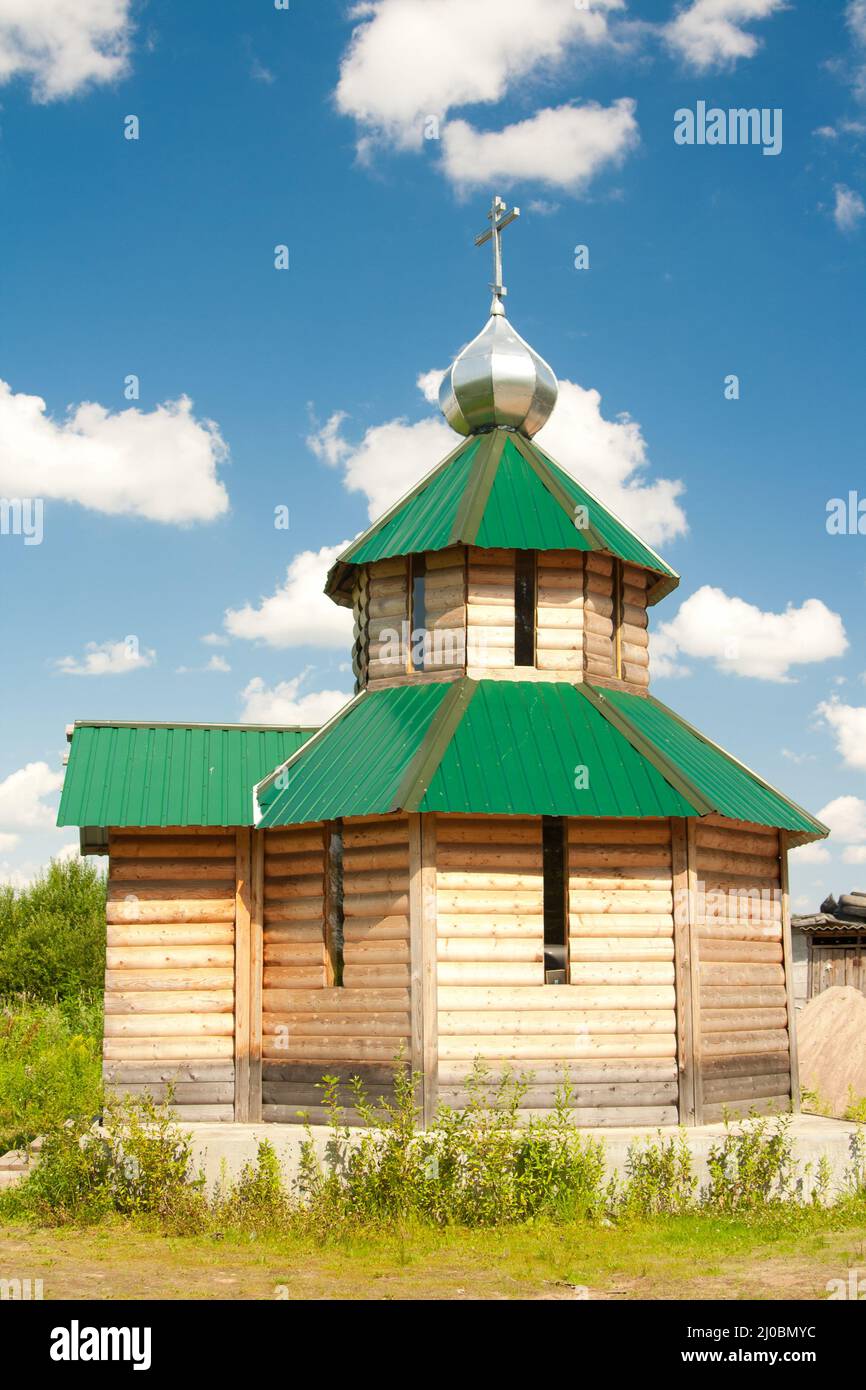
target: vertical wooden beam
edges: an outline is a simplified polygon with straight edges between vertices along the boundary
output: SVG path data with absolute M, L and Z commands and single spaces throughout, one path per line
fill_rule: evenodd
M 780 878 L 782 901 L 782 938 L 785 978 L 791 1084 L 791 1108 L 793 1113 L 799 1113 L 801 1107 L 793 968 L 792 933 L 790 914 L 789 876 L 788 859 L 788 832 L 779 830 Z
M 696 1121 L 695 1086 L 695 1065 L 693 1019 L 690 905 L 687 821 L 683 818 L 670 818 L 671 839 L 676 999 L 676 1016 L 679 1124 L 694 1125 Z
M 250 943 L 251 919 L 251 829 L 239 828 L 236 832 L 234 959 L 234 1048 L 235 1082 L 234 1117 L 236 1122 L 247 1122 L 249 1118 L 250 1074 Z
M 700 925 L 699 884 L 697 866 L 696 833 L 696 822 L 694 818 L 686 818 L 686 827 L 690 972 L 691 978 L 691 1015 L 694 1103 L 694 1125 L 703 1124 L 703 1063 L 701 1001 Z
M 262 1001 L 264 894 L 264 844 L 266 831 L 254 830 L 252 834 L 251 869 L 251 897 L 249 993 L 250 1004 L 249 1093 L 249 1121 L 260 1122 L 262 1117 Z
M 410 1058 L 412 1069 L 422 1078 L 420 1102 L 424 1127 L 431 1122 L 436 1106 L 438 1079 L 438 1040 L 436 984 L 436 900 L 435 825 L 430 817 L 415 813 L 409 816 L 410 875 L 409 891 L 410 913 Z
M 421 898 L 422 920 L 421 932 L 422 950 L 422 1005 L 423 1039 L 422 1048 L 425 1080 L 424 1093 L 424 1126 L 432 1125 L 438 1102 L 438 1012 L 437 947 L 437 840 L 435 815 L 426 814 L 421 817 Z

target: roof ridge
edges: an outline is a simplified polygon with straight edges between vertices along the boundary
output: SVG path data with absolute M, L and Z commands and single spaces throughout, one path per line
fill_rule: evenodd
M 652 705 L 660 710 L 704 743 L 733 762 L 771 794 L 778 797 L 794 810 L 811 821 L 824 832 L 822 838 L 829 836 L 831 832 L 829 828 L 809 811 L 770 783 L 745 763 L 706 735 L 677 712 L 648 692 L 646 698 Z
M 686 777 L 671 759 L 654 743 L 637 729 L 625 713 L 610 703 L 604 694 L 585 681 L 576 686 L 580 693 L 631 745 L 637 752 L 647 759 L 672 787 L 691 803 L 699 815 L 711 814 L 717 811 L 717 807 L 707 798 L 690 778 Z
M 476 692 L 478 682 L 468 677 L 462 677 L 453 683 L 434 712 L 426 731 L 415 753 L 411 759 L 394 793 L 391 810 L 417 811 L 446 751 Z
M 472 471 L 469 482 L 459 502 L 449 538 L 450 543 L 474 544 L 504 452 L 507 436 L 501 428 L 484 435 L 472 463 Z

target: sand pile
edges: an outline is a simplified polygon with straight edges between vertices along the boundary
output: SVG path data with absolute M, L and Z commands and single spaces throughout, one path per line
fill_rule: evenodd
M 852 1101 L 866 1097 L 866 995 L 852 987 L 833 987 L 815 996 L 796 1017 L 801 1088 L 816 1092 L 822 1106 L 827 1105 L 834 1116 L 841 1117 Z

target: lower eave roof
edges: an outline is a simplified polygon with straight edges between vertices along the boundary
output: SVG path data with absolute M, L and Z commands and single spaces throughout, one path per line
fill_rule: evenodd
M 93 723 L 76 722 L 71 733 L 71 745 L 57 821 L 58 826 L 140 827 L 187 826 L 242 826 L 252 824 L 252 787 L 278 764 L 291 756 L 314 734 L 314 729 L 227 725 Z
M 577 684 L 461 679 L 451 683 L 412 685 L 361 693 L 305 746 L 256 787 L 256 823 L 262 828 L 400 811 L 633 818 L 720 816 L 785 829 L 795 844 L 826 837 L 828 829 L 653 698 Z

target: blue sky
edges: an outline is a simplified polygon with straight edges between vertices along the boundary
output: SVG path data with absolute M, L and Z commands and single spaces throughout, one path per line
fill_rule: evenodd
M 356 7 L 319 0 L 147 3 L 47 0 L 33 19 L 17 0 L 0 2 L 0 497 L 44 499 L 42 544 L 0 533 L 0 874 L 19 882 L 75 836 L 52 828 L 65 725 L 76 718 L 320 721 L 351 689 L 345 616 L 318 595 L 329 555 L 449 449 L 449 430 L 421 388 L 483 324 L 489 302 L 487 254 L 471 247 L 494 191 L 521 205 L 521 220 L 504 235 L 509 317 L 561 378 L 561 400 L 542 443 L 628 519 L 684 576 L 679 590 L 657 607 L 655 693 L 813 812 L 831 806 L 831 846 L 797 859 L 792 884 L 801 909 L 866 878 L 866 535 L 828 535 L 828 500 L 866 494 L 862 433 L 866 135 L 866 4 L 725 0 L 589 0 L 378 0 Z M 782 151 L 773 157 L 756 145 L 677 145 L 674 113 L 698 105 L 782 111 Z M 575 246 L 589 247 L 589 269 L 575 269 Z M 290 268 L 275 269 L 275 247 L 286 245 Z M 125 139 L 128 116 L 138 117 L 139 139 Z M 274 526 L 278 507 L 289 507 L 289 529 Z M 739 377 L 739 399 L 725 398 L 729 376 Z M 138 400 L 123 394 L 131 374 L 139 378 Z

